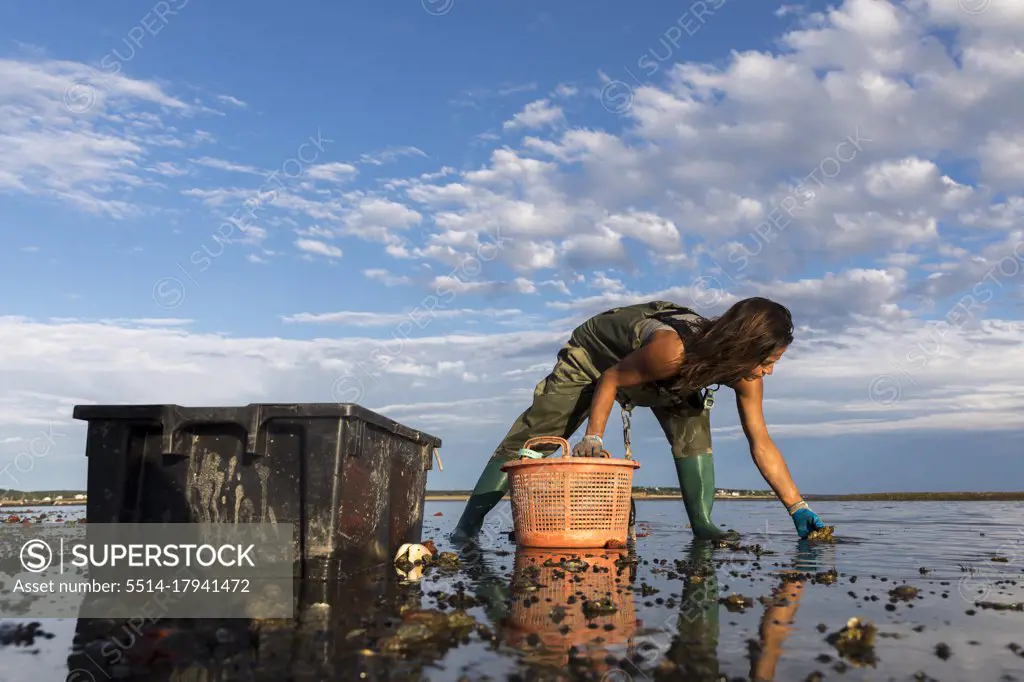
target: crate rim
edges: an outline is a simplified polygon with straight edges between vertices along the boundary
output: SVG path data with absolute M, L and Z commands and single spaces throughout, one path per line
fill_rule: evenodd
M 250 403 L 246 405 L 224 406 L 183 406 L 176 404 L 148 404 L 80 404 L 73 407 L 73 419 L 82 421 L 117 420 L 147 420 L 163 422 L 170 415 L 191 420 L 202 421 L 206 418 L 214 422 L 221 415 L 233 410 L 257 410 L 269 412 L 268 418 L 290 417 L 299 419 L 313 417 L 356 418 L 418 443 L 439 448 L 442 443 L 440 437 L 412 428 L 355 403 Z

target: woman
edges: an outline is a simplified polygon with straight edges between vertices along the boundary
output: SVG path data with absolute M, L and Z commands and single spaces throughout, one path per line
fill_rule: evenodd
M 737 302 L 719 318 L 707 319 L 684 307 L 669 302 L 657 301 L 616 308 L 592 317 L 573 331 L 550 374 L 536 385 L 532 404 L 515 422 L 490 459 L 476 485 L 452 538 L 471 538 L 479 532 L 486 514 L 499 502 L 508 488 L 507 477 L 500 469 L 531 436 L 554 435 L 569 439 L 589 416 L 585 435 L 573 449 L 573 456 L 593 456 L 603 449 L 602 439 L 613 403 L 617 401 L 628 411 L 634 406 L 650 407 L 670 443 L 684 504 L 694 536 L 703 539 L 736 538 L 736 533 L 719 530 L 710 520 L 715 491 L 710 419 L 713 385 L 727 385 L 735 391 L 737 406 L 753 460 L 791 516 L 801 539 L 824 524 L 800 497 L 783 458 L 767 433 L 762 411 L 763 377 L 772 374 L 774 366 L 794 340 L 791 313 L 782 305 L 757 296 Z M 555 446 L 537 446 L 537 450 L 551 455 Z

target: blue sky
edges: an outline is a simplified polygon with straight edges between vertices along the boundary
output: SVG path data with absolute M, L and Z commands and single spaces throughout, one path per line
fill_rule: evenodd
M 84 426 L 70 420 L 71 405 L 86 403 L 171 403 L 203 405 L 335 401 L 346 376 L 363 377 L 359 403 L 444 439 L 445 471 L 430 474 L 431 488 L 470 488 L 485 460 L 550 367 L 562 339 L 587 316 L 626 302 L 666 297 L 712 316 L 745 295 L 767 295 L 792 307 L 799 328 L 797 342 L 766 387 L 766 416 L 798 486 L 807 492 L 1003 488 L 1021 474 L 1021 407 L 1024 136 L 1020 134 L 1024 10 L 982 0 L 850 0 L 836 5 L 739 2 L 626 4 L 468 3 L 249 3 L 171 0 L 126 10 L 120 3 L 93 3 L 86 9 L 49 2 L 0 8 L 0 211 L 6 248 L 0 251 L 4 392 L 0 431 L 1 487 L 85 487 Z M 718 401 L 714 417 L 719 486 L 766 487 L 747 454 L 730 398 Z M 636 416 L 640 484 L 664 483 L 672 474 L 668 447 L 651 415 Z M 66 434 L 26 460 L 27 447 L 53 431 Z M 619 439 L 617 409 L 608 427 L 612 445 Z

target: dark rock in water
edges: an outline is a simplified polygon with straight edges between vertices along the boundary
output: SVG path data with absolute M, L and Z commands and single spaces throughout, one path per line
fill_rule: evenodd
M 944 643 L 938 643 L 935 647 L 935 654 L 940 658 L 944 660 L 948 660 L 952 655 L 951 649 L 948 644 Z
M 19 623 L 12 625 L 4 624 L 0 624 L 0 645 L 29 646 L 35 644 L 36 638 L 52 639 L 54 635 L 41 630 L 39 622 L 31 622 L 29 623 Z
M 894 602 L 898 600 L 907 601 L 914 599 L 918 596 L 918 589 L 910 585 L 902 585 L 892 589 L 889 593 L 892 602 Z
M 654 595 L 661 591 L 651 586 L 644 581 L 641 585 L 641 595 L 645 597 Z
M 1024 602 L 1020 602 L 1004 603 L 988 601 L 976 601 L 976 605 L 984 609 L 990 609 L 1002 611 L 1024 611 Z

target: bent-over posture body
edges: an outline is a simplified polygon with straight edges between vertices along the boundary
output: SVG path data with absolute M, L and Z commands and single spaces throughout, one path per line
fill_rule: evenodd
M 762 297 L 740 300 L 719 318 L 707 319 L 687 308 L 662 300 L 610 309 L 593 317 L 575 329 L 560 351 L 551 373 L 536 385 L 532 403 L 516 420 L 485 466 L 452 537 L 467 538 L 478 534 L 485 517 L 508 491 L 507 475 L 499 470 L 530 437 L 552 435 L 569 439 L 587 419 L 586 433 L 573 450 L 573 456 L 593 456 L 603 449 L 602 439 L 613 404 L 618 402 L 630 410 L 633 406 L 650 408 L 669 441 L 687 515 L 695 537 L 716 539 L 728 534 L 715 526 L 711 519 L 715 490 L 710 417 L 712 387 L 724 385 L 734 389 L 742 426 L 755 464 L 791 515 L 801 538 L 824 524 L 799 496 L 782 456 L 767 432 L 762 410 L 763 381 L 794 339 L 792 319 L 786 307 Z M 539 446 L 535 448 L 549 456 L 556 446 Z

